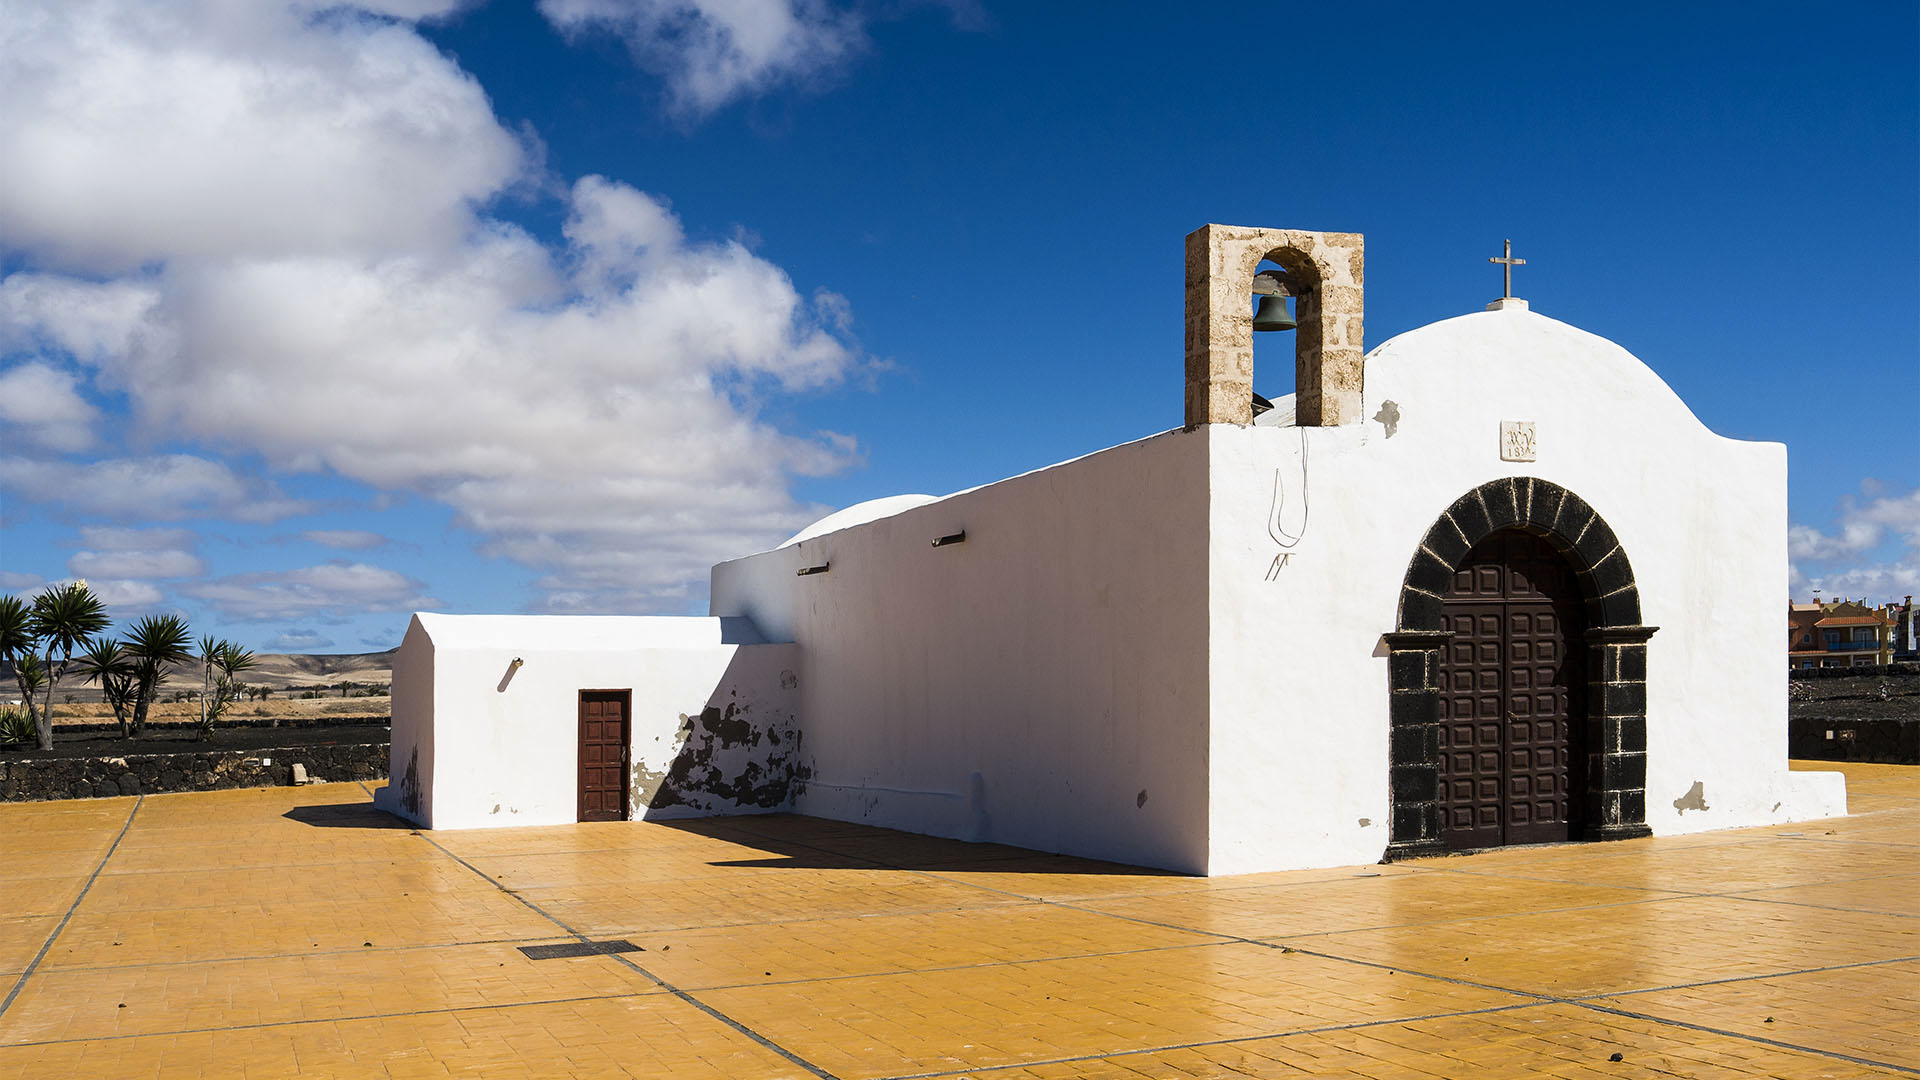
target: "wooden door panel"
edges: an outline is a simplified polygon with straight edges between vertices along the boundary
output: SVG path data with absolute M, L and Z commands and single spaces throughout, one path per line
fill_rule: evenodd
M 578 821 L 624 820 L 626 816 L 626 762 L 630 733 L 630 691 L 581 691 L 579 697 L 578 743 Z
M 1573 639 L 1582 618 L 1578 586 L 1565 559 L 1539 538 L 1512 531 L 1495 534 L 1464 557 L 1444 604 L 1442 625 L 1455 634 L 1442 658 L 1441 787 L 1443 838 L 1453 849 L 1562 840 L 1570 837 L 1584 751 L 1575 745 L 1584 688 L 1583 654 Z

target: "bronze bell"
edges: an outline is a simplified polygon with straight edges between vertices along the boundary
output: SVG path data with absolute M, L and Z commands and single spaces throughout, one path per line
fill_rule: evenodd
M 1270 294 L 1261 296 L 1252 323 L 1252 330 L 1257 331 L 1284 331 L 1296 329 L 1297 323 L 1288 310 L 1286 297 L 1279 295 Z

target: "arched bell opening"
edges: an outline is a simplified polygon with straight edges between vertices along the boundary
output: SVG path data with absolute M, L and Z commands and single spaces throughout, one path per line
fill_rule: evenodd
M 1485 483 L 1457 500 L 1428 530 L 1403 580 L 1395 631 L 1389 632 L 1391 859 L 1466 848 L 1570 839 L 1617 839 L 1646 835 L 1646 644 L 1656 629 L 1641 625 L 1637 586 L 1629 559 L 1608 524 L 1576 494 L 1538 478 L 1511 477 Z M 1543 662 L 1538 653 L 1548 643 L 1559 655 Z
M 1256 419 L 1286 396 L 1294 393 L 1298 377 L 1299 348 L 1312 336 L 1311 332 L 1295 333 L 1312 289 L 1312 265 L 1291 257 L 1287 259 L 1299 269 L 1290 271 L 1272 256 L 1291 256 L 1299 253 L 1276 251 L 1261 260 L 1253 277 L 1252 301 L 1253 414 Z
M 1272 399 L 1295 394 L 1305 385 L 1317 385 L 1319 364 L 1326 332 L 1323 317 L 1321 268 L 1307 250 L 1283 245 L 1267 252 L 1260 260 L 1254 278 L 1255 313 L 1251 323 L 1253 331 L 1255 390 Z M 1282 362 L 1283 350 L 1291 352 L 1290 363 Z

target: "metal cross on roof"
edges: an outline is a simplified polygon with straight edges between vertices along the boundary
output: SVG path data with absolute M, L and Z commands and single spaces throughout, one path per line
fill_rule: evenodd
M 1511 254 L 1511 239 L 1506 239 L 1504 247 L 1504 257 L 1492 257 L 1488 260 L 1492 263 L 1503 264 L 1504 280 L 1504 287 L 1503 298 L 1512 298 L 1511 284 L 1512 280 L 1511 276 L 1513 266 L 1525 264 L 1526 260 L 1513 258 Z

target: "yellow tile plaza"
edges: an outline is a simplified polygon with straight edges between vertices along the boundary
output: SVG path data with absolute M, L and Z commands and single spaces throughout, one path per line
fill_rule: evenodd
M 421 834 L 370 808 L 370 792 L 356 784 L 0 806 L 0 1077 L 961 1077 L 1834 1077 L 1920 1074 L 1920 767 L 1847 766 L 1855 817 L 1806 824 L 1604 844 L 1533 848 L 1379 866 L 1199 879 L 789 816 Z M 534 960 L 519 946 L 624 938 L 640 952 Z

